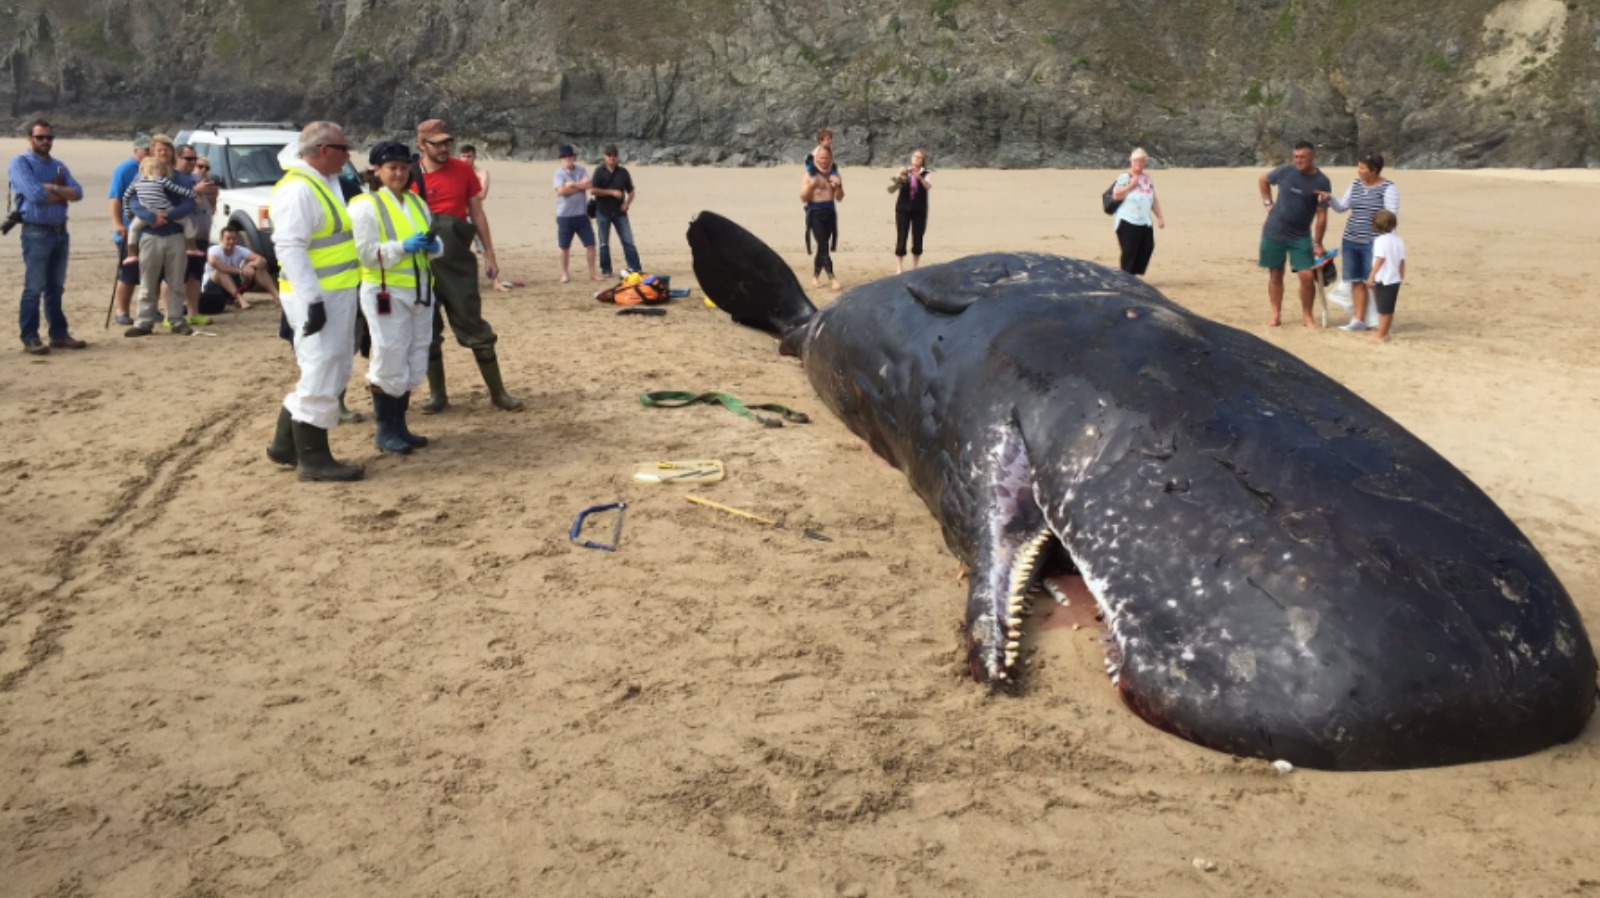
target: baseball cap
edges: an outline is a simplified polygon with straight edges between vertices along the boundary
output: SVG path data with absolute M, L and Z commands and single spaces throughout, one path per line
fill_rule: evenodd
M 560 145 L 558 153 L 558 157 L 563 158 L 576 156 L 574 149 L 571 145 Z
M 150 135 L 146 133 L 141 133 L 134 138 L 132 146 L 136 149 L 149 149 L 153 143 Z
M 411 150 L 397 141 L 385 140 L 373 147 L 369 154 L 369 164 L 375 168 L 387 162 L 395 161 L 409 163 L 411 162 Z
M 446 129 L 446 123 L 441 119 L 429 119 L 420 123 L 417 129 L 418 140 L 423 141 L 437 140 L 451 136 Z

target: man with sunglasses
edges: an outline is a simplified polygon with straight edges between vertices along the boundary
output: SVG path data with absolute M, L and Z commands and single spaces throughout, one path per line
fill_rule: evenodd
M 417 126 L 417 146 L 422 152 L 413 180 L 418 193 L 425 199 L 433 219 L 433 231 L 443 240 L 443 253 L 431 262 L 436 298 L 432 341 L 429 351 L 427 378 L 430 394 L 420 411 L 430 415 L 446 408 L 448 401 L 442 358 L 445 318 L 458 343 L 472 351 L 494 405 L 504 410 L 519 410 L 524 403 L 505 389 L 496 354 L 497 333 L 482 317 L 477 258 L 473 248 L 474 238 L 481 239 L 485 273 L 492 282 L 498 275 L 492 238 L 481 200 L 483 189 L 471 165 L 453 155 L 454 138 L 448 133 L 444 120 L 430 119 Z
M 354 333 L 361 277 L 352 221 L 344 201 L 338 175 L 351 155 L 345 134 L 336 123 L 321 121 L 306 126 L 298 137 L 298 158 L 285 167 L 285 175 L 275 186 L 269 211 L 274 227 L 273 240 L 281 270 L 279 286 L 283 313 L 294 335 L 292 343 L 301 375 L 293 391 L 283 399 L 273 442 L 266 451 L 269 459 L 281 465 L 298 467 L 300 479 L 316 481 L 354 481 L 364 476 L 363 467 L 338 463 L 329 450 L 328 432 L 340 422 L 340 397 L 352 372 Z
M 23 224 L 21 239 L 25 276 L 19 312 L 20 335 L 25 352 L 36 355 L 48 354 L 52 348 L 81 350 L 88 344 L 71 336 L 62 303 L 70 244 L 66 228 L 68 203 L 80 201 L 84 193 L 65 165 L 52 158 L 54 132 L 50 123 L 38 118 L 28 126 L 29 151 L 17 156 L 9 165 L 10 190 Z M 41 302 L 48 327 L 49 345 L 42 343 L 39 336 Z
M 178 155 L 174 168 L 178 174 L 189 179 L 191 188 L 196 194 L 195 211 L 189 216 L 195 227 L 195 241 L 200 254 L 189 256 L 186 264 L 185 283 L 186 307 L 191 317 L 199 311 L 199 298 L 203 286 L 208 253 L 211 246 L 210 238 L 219 188 L 217 184 L 208 180 L 210 161 L 201 159 L 195 146 L 186 144 L 177 147 Z M 202 160 L 206 166 L 205 172 L 199 169 Z

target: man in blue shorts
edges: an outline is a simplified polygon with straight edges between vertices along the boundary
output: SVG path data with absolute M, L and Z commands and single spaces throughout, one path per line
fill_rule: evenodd
M 1328 203 L 1317 195 L 1331 192 L 1331 181 L 1315 166 L 1315 150 L 1308 141 L 1295 144 L 1292 164 L 1278 166 L 1259 178 L 1259 189 L 1267 215 L 1259 248 L 1259 266 L 1269 270 L 1268 292 L 1271 314 L 1267 326 L 1280 326 L 1285 282 L 1283 267 L 1286 261 L 1297 274 L 1305 327 L 1320 327 L 1313 315 L 1314 285 L 1312 267 L 1324 251 L 1322 242 L 1326 227 Z M 1277 200 L 1272 197 L 1272 186 L 1278 186 Z
M 128 187 L 139 175 L 139 164 L 149 154 L 152 142 L 150 135 L 142 134 L 134 139 L 132 157 L 120 163 L 112 174 L 109 193 L 109 209 L 112 222 L 117 270 L 114 298 L 117 325 L 133 325 L 130 313 L 132 296 L 141 279 L 138 265 L 122 265 L 127 254 L 125 244 L 131 212 L 124 208 L 122 198 Z
M 561 275 L 560 282 L 566 283 L 570 281 L 569 266 L 570 247 L 574 236 L 585 246 L 590 280 L 599 280 L 596 259 L 595 235 L 586 211 L 588 191 L 593 185 L 586 169 L 576 163 L 576 155 L 572 146 L 564 145 L 559 148 L 560 166 L 555 172 L 553 184 L 556 195 L 556 208 Z

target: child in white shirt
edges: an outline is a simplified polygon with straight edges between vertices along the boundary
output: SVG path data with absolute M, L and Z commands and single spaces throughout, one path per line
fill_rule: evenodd
M 1404 241 L 1396 232 L 1398 223 L 1397 216 L 1388 210 L 1380 210 L 1373 215 L 1373 230 L 1379 235 L 1374 241 L 1372 251 L 1373 257 L 1372 268 L 1367 281 L 1368 290 L 1375 296 L 1379 319 L 1377 331 L 1370 339 L 1381 342 L 1387 340 L 1392 323 L 1399 290 L 1405 276 L 1406 268 L 1405 263 L 1406 255 Z

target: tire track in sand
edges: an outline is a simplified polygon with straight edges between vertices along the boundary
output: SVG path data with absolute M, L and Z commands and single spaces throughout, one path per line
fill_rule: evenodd
M 197 461 L 230 441 L 250 415 L 251 409 L 236 406 L 230 411 L 207 414 L 169 446 L 147 459 L 144 473 L 125 486 L 106 512 L 91 525 L 63 539 L 51 554 L 50 567 L 56 583 L 44 590 L 11 598 L 0 615 L 0 692 L 11 691 L 39 664 L 60 651 L 60 638 L 70 627 L 72 602 L 82 584 L 79 578 L 91 578 L 102 562 L 119 554 L 121 545 L 138 529 L 158 519 L 168 505 L 179 495 L 182 473 L 191 469 Z

